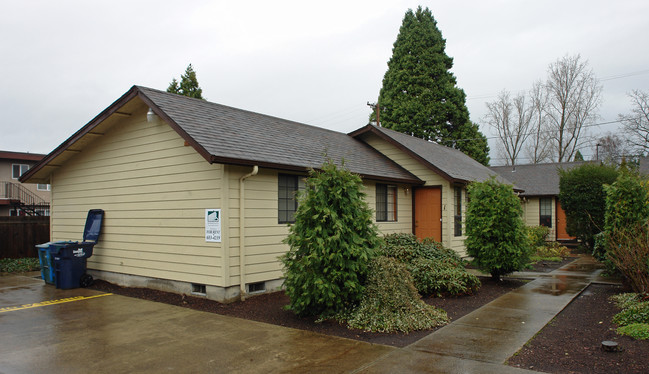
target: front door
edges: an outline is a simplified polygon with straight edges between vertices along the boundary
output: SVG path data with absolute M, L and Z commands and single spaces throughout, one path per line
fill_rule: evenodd
M 572 240 L 576 238 L 570 236 L 567 232 L 566 227 L 567 223 L 565 211 L 562 208 L 560 203 L 558 199 L 556 199 L 556 240 Z
M 414 227 L 414 234 L 420 239 L 431 237 L 440 242 L 442 241 L 442 226 L 441 221 L 442 215 L 441 192 L 441 187 L 425 187 L 416 189 L 415 188 Z

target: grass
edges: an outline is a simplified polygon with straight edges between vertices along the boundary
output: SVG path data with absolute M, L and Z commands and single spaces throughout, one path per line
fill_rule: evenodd
M 28 258 L 10 259 L 6 258 L 4 259 L 0 259 L 0 273 L 16 273 L 34 271 L 40 270 L 40 264 L 38 258 Z

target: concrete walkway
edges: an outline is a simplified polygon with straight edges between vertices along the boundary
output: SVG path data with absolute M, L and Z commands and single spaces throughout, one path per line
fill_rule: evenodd
M 544 274 L 522 287 L 499 298 L 407 347 L 401 349 L 334 337 L 298 330 L 84 289 L 58 290 L 31 276 L 1 276 L 0 281 L 0 373 L 116 373 L 120 372 L 265 373 L 495 373 L 533 373 L 526 370 L 505 366 L 503 362 L 517 351 L 591 282 L 595 279 L 601 270 L 592 258 L 584 256 L 554 272 Z
M 358 372 L 367 373 L 427 373 L 522 373 L 530 371 L 504 366 L 505 361 L 515 353 L 566 306 L 601 273 L 601 266 L 590 256 L 585 255 L 555 271 L 543 274 L 536 273 L 536 279 L 457 320 L 398 352 L 393 352 Z

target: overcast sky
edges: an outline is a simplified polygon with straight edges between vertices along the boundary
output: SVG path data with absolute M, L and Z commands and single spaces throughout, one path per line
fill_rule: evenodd
M 613 121 L 631 109 L 627 93 L 634 89 L 649 90 L 649 51 L 647 47 L 649 2 L 645 0 L 593 1 L 522 1 L 518 0 L 450 1 L 292 1 L 135 1 L 37 1 L 3 1 L 0 7 L 0 39 L 2 83 L 0 91 L 0 149 L 47 154 L 135 84 L 165 90 L 173 77 L 179 78 L 189 63 L 193 64 L 206 100 L 348 133 L 367 124 L 370 110 L 365 103 L 376 100 L 405 11 L 420 5 L 430 8 L 447 43 L 445 52 L 455 60 L 453 70 L 460 88 L 465 90 L 471 118 L 488 137 L 494 134 L 483 122 L 487 101 L 492 101 L 503 88 L 515 92 L 529 89 L 534 81 L 545 78 L 549 64 L 566 55 L 581 54 L 601 80 L 604 90 L 599 122 Z M 619 124 L 592 127 L 591 132 L 619 131 Z M 492 165 L 501 162 L 492 151 Z M 581 152 L 587 157 L 594 151 L 587 149 Z

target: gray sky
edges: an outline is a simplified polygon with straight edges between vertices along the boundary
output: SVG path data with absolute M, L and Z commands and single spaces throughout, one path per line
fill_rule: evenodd
M 430 8 L 447 43 L 446 53 L 455 59 L 453 70 L 460 88 L 465 90 L 471 117 L 488 137 L 493 132 L 482 123 L 487 101 L 492 101 L 503 88 L 515 92 L 529 89 L 534 81 L 545 78 L 548 65 L 566 55 L 582 54 L 601 81 L 604 89 L 600 123 L 614 120 L 631 109 L 627 93 L 634 89 L 649 90 L 649 51 L 647 47 L 649 3 L 645 0 L 592 1 L 528 1 L 514 0 L 456 1 L 332 0 L 324 2 L 294 1 L 135 1 L 50 1 L 4 1 L 0 6 L 0 65 L 3 76 L 0 94 L 0 149 L 47 154 L 135 84 L 165 90 L 173 77 L 179 78 L 189 63 L 193 64 L 205 97 L 210 101 L 348 133 L 367 124 L 369 111 L 366 102 L 375 101 L 405 12 L 420 5 Z M 593 133 L 619 130 L 620 124 L 591 127 Z M 587 158 L 594 152 L 588 148 L 581 151 Z

